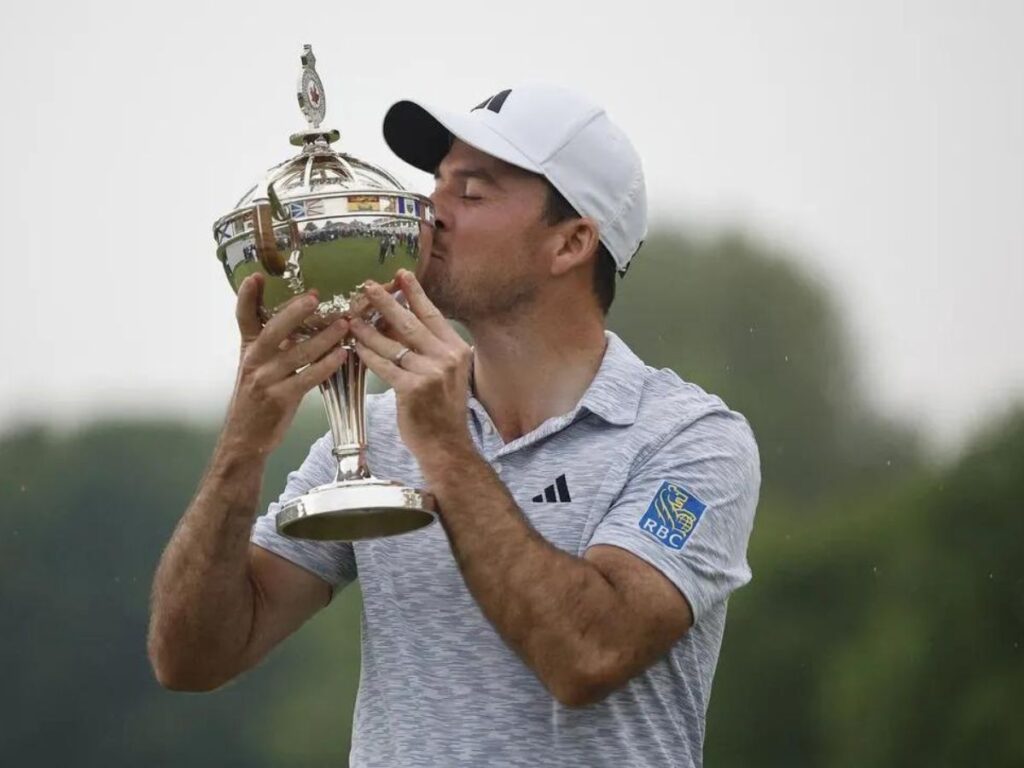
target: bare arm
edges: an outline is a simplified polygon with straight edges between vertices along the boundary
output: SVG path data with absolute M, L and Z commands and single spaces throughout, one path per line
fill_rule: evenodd
M 330 599 L 329 585 L 303 569 L 249 543 L 266 457 L 282 438 L 304 393 L 327 377 L 343 361 L 345 352 L 337 347 L 348 327 L 340 321 L 308 340 L 283 348 L 290 333 L 311 313 L 317 303 L 309 297 L 299 297 L 261 329 L 257 314 L 263 278 L 253 275 L 239 289 L 238 318 L 242 339 L 242 353 L 237 382 L 226 422 L 204 478 L 166 548 L 155 575 L 152 592 L 148 652 L 156 676 L 165 687 L 182 690 L 212 690 L 256 664 L 275 645 L 300 626 Z
M 491 623 L 558 700 L 567 706 L 581 706 L 599 701 L 666 654 L 692 625 L 692 615 L 686 599 L 662 573 L 627 551 L 613 546 L 594 546 L 581 559 L 552 546 L 532 528 L 501 481 L 470 445 L 463 451 L 440 451 L 423 468 L 428 487 L 438 497 L 443 525 L 468 588 Z

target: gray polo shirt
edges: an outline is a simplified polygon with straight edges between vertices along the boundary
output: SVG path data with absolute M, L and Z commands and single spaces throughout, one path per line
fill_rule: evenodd
M 559 704 L 487 621 L 466 588 L 440 524 L 397 537 L 355 543 L 298 541 L 275 533 L 276 502 L 255 523 L 251 541 L 311 571 L 338 590 L 358 577 L 363 595 L 361 677 L 353 724 L 351 764 L 354 768 L 406 768 L 428 766 L 701 766 L 707 705 L 724 629 L 728 594 L 751 579 L 746 554 L 760 486 L 759 455 L 748 421 L 717 398 L 671 372 L 647 367 L 614 333 L 606 332 L 608 343 L 600 369 L 575 409 L 546 421 L 531 433 L 504 444 L 480 402 L 470 396 L 466 417 L 475 445 L 510 490 L 530 524 L 554 546 L 580 557 L 595 543 L 620 546 L 655 567 L 676 585 L 691 604 L 696 623 L 668 654 L 598 704 L 573 709 Z M 399 437 L 393 392 L 367 398 L 368 463 L 375 476 L 423 487 L 419 466 Z M 326 435 L 315 443 L 301 467 L 290 474 L 280 502 L 334 479 L 330 437 Z

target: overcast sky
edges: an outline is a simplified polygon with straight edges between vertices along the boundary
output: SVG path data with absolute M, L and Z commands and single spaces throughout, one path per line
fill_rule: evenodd
M 303 42 L 313 43 L 328 98 L 328 124 L 340 128 L 344 149 L 390 169 L 417 191 L 429 192 L 431 181 L 391 156 L 380 136 L 380 121 L 389 103 L 412 95 L 463 109 L 515 83 L 545 81 L 574 86 L 602 103 L 631 136 L 644 160 L 653 217 L 664 222 L 737 223 L 793 254 L 838 293 L 879 405 L 921 423 L 939 444 L 949 446 L 1024 390 L 1024 3 L 1019 0 L 641 2 L 564 2 L 200 3 L 18 3 L 5 12 L 0 47 L 3 118 L 0 128 L 0 223 L 5 234 L 0 432 L 33 417 L 72 424 L 114 412 L 163 410 L 200 416 L 220 413 L 233 380 L 237 349 L 231 293 L 216 260 L 210 226 L 266 168 L 292 154 L 286 137 L 304 125 L 293 94 Z

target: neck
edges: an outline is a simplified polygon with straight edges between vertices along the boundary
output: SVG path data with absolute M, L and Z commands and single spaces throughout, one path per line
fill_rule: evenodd
M 603 317 L 598 313 L 559 313 L 557 317 L 549 313 L 531 312 L 510 322 L 476 322 L 468 325 L 474 340 L 474 360 L 473 379 L 475 395 L 487 411 L 504 441 L 508 442 L 530 432 L 549 418 L 567 413 L 578 403 L 599 369 L 606 347 Z

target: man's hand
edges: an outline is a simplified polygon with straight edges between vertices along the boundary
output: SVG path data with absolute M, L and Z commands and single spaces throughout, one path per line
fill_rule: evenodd
M 356 351 L 369 369 L 394 388 L 397 397 L 398 424 L 402 439 L 422 465 L 434 454 L 456 450 L 475 450 L 466 424 L 466 411 L 472 350 L 426 296 L 414 275 L 406 270 L 399 270 L 394 283 L 407 297 L 410 309 L 403 308 L 384 287 L 371 281 L 365 285 L 365 296 L 387 323 L 387 336 L 363 320 L 353 319 L 351 328 L 356 340 Z M 399 366 L 393 361 L 405 346 L 411 351 L 402 356 Z
M 343 362 L 348 352 L 339 346 L 348 331 L 348 321 L 338 320 L 308 339 L 292 344 L 291 335 L 318 305 L 316 294 L 308 293 L 294 298 L 263 327 L 258 313 L 264 282 L 263 275 L 254 274 L 244 280 L 238 291 L 236 313 L 241 339 L 241 353 L 238 373 L 222 439 L 260 454 L 267 454 L 280 443 L 305 393 L 328 378 Z

